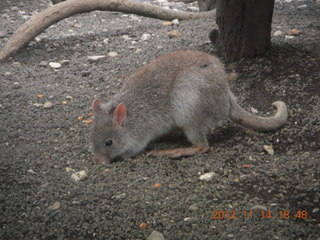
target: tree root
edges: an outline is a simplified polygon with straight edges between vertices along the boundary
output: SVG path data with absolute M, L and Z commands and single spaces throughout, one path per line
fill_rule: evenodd
M 149 4 L 136 1 L 120 0 L 68 0 L 55 5 L 54 5 L 42 11 L 34 16 L 18 28 L 8 41 L 0 52 L 0 61 L 4 61 L 9 57 L 15 54 L 25 46 L 33 39 L 47 28 L 57 22 L 61 20 L 80 13 L 85 13 L 97 10 L 104 11 L 114 11 L 139 15 L 147 17 L 170 21 L 174 19 L 185 20 L 190 19 L 214 17 L 215 11 L 197 13 L 191 12 L 182 12 L 170 10 Z

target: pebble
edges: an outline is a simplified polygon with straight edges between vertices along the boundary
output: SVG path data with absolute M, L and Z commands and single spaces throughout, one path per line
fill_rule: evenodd
M 198 208 L 197 204 L 193 204 L 189 206 L 189 210 L 192 211 L 197 211 L 198 209 Z
M 177 26 L 179 25 L 179 20 L 178 19 L 174 19 L 171 23 L 172 25 Z
M 262 205 L 256 205 L 250 208 L 252 209 L 249 210 L 258 210 L 267 211 L 267 207 L 266 207 Z
M 298 9 L 307 8 L 307 5 L 301 5 L 297 7 Z
M 272 145 L 264 145 L 263 147 L 266 152 L 270 155 L 273 156 L 274 154 L 274 150 Z
M 0 32 L 0 38 L 5 38 L 7 35 L 5 32 L 1 31 Z
M 133 39 L 128 36 L 130 35 L 123 35 L 122 38 L 126 41 L 131 40 Z
M 283 36 L 283 32 L 279 30 L 277 30 L 276 32 L 275 30 L 274 36 L 277 37 Z
M 64 65 L 69 65 L 70 61 L 71 60 L 63 60 L 59 62 L 61 63 L 59 64 Z
M 86 178 L 87 176 L 87 174 L 85 170 L 81 170 L 83 171 L 79 171 L 77 172 L 72 174 L 71 177 L 73 180 L 77 182 L 82 180 Z
M 94 56 L 88 56 L 89 63 L 90 62 L 97 62 L 101 60 L 106 58 L 106 55 L 98 55 Z
M 20 88 L 21 87 L 19 82 L 14 82 L 13 84 L 13 88 L 16 89 Z
M 288 33 L 290 35 L 299 35 L 300 34 L 300 30 L 296 29 L 291 29 L 293 30 L 289 30 Z
M 142 41 L 146 41 L 150 39 L 151 38 L 151 34 L 147 33 L 146 33 L 142 35 L 141 39 Z
M 42 61 L 39 63 L 40 64 L 38 65 L 43 67 L 48 65 L 48 62 L 46 61 Z
M 56 210 L 60 208 L 61 204 L 59 201 L 56 201 L 55 203 L 48 207 L 48 209 L 52 210 Z
M 120 200 L 118 199 L 122 199 L 126 198 L 126 193 L 122 193 L 117 195 L 116 194 L 113 198 Z
M 293 36 L 287 35 L 286 34 L 285 39 L 293 39 L 295 37 Z
M 164 236 L 163 236 L 160 232 L 153 230 L 151 234 L 148 236 L 147 240 L 165 240 Z
M 178 38 L 182 36 L 182 34 L 180 32 L 176 30 L 173 30 L 168 33 L 169 38 Z
M 17 68 L 21 67 L 21 63 L 19 62 L 15 62 L 11 64 L 11 67 L 16 67 Z
M 65 97 L 65 99 L 70 100 L 74 99 L 73 98 L 73 97 L 68 95 L 68 96 Z
M 118 53 L 116 52 L 111 52 L 107 55 L 110 57 L 114 57 L 118 56 Z
M 44 105 L 40 103 L 34 103 L 33 106 L 38 107 L 42 107 Z
M 4 75 L 6 77 L 11 76 L 13 74 L 10 72 L 5 72 Z
M 57 62 L 49 62 L 49 66 L 53 69 L 57 69 L 61 68 L 61 64 Z
M 54 108 L 53 107 L 53 103 L 49 102 L 46 102 L 43 104 L 43 108 L 48 109 Z
M 106 46 L 109 42 L 109 38 L 107 38 L 103 40 L 103 42 Z
M 213 172 L 209 172 L 207 173 L 206 173 L 200 176 L 199 179 L 199 180 L 209 182 L 210 180 L 211 182 L 213 178 L 216 174 Z

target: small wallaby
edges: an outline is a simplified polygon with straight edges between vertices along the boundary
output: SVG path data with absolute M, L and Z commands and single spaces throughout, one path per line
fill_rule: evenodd
M 152 151 L 148 154 L 152 156 L 167 156 L 171 158 L 178 158 L 210 151 L 206 135 L 210 129 L 215 127 L 218 122 L 227 118 L 246 127 L 259 131 L 271 131 L 280 127 L 287 121 L 287 110 L 285 102 L 279 101 L 272 103 L 278 109 L 273 117 L 260 117 L 247 112 L 237 104 L 236 100 L 229 88 L 223 64 L 216 57 L 197 51 L 175 51 L 155 59 L 138 70 L 127 79 L 120 91 L 107 102 L 95 100 L 93 104 L 93 114 L 94 118 L 91 130 L 91 147 L 96 163 L 109 163 L 116 159 L 131 157 L 143 151 L 149 142 L 176 129 L 181 129 L 192 145 L 191 147 Z

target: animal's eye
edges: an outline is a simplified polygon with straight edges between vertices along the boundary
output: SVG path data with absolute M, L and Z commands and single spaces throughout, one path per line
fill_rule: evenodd
M 105 146 L 110 146 L 114 143 L 113 142 L 110 138 L 110 140 L 108 140 L 105 142 Z

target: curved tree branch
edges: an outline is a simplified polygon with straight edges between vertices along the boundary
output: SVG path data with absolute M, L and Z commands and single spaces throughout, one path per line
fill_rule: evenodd
M 61 20 L 80 13 L 85 13 L 97 10 L 104 11 L 114 11 L 139 15 L 169 21 L 175 19 L 183 20 L 190 19 L 208 17 L 213 17 L 215 13 L 214 11 L 198 13 L 190 12 L 182 12 L 170 10 L 149 4 L 136 1 L 120 0 L 68 0 L 55 5 L 54 5 L 42 11 L 34 16 L 29 20 L 19 27 L 11 37 L 3 48 L 0 53 L 0 62 L 15 54 L 33 39 L 47 28 L 57 22 Z

